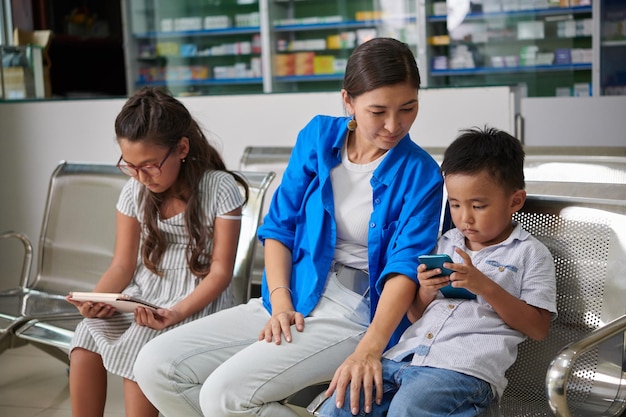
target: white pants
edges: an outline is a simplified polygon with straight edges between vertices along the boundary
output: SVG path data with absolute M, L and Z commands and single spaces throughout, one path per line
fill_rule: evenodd
M 313 312 L 306 318 L 304 332 L 298 332 L 292 325 L 292 343 L 282 341 L 280 345 L 258 340 L 258 336 L 270 317 L 259 299 L 221 311 L 171 330 L 150 341 L 140 352 L 135 364 L 134 372 L 140 387 L 148 398 L 165 417 L 188 416 L 225 417 L 238 416 L 297 417 L 293 410 L 278 402 L 309 385 L 330 380 L 336 369 L 355 348 L 365 332 L 369 321 L 369 301 L 342 286 L 337 280 L 335 274 L 331 273 L 323 295 Z

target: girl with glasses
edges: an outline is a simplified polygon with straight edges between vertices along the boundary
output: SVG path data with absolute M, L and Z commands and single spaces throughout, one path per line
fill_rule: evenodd
M 126 415 L 136 417 L 157 417 L 158 412 L 146 398 L 137 385 L 133 371 L 135 359 L 141 347 L 156 336 L 175 327 L 234 305 L 229 285 L 232 277 L 240 229 L 241 208 L 245 201 L 239 187 L 247 191 L 245 180 L 227 169 L 220 155 L 210 144 L 199 126 L 181 102 L 158 89 L 147 88 L 138 92 L 125 103 L 115 122 L 115 132 L 122 154 L 118 162 L 119 169 L 131 177 L 121 193 L 117 206 L 116 242 L 112 262 L 95 287 L 94 292 L 121 293 L 131 295 L 161 307 L 155 311 L 139 307 L 132 313 L 119 313 L 112 306 L 101 302 L 81 302 L 70 300 L 85 318 L 76 329 L 70 353 L 70 393 L 73 416 L 103 416 L 106 397 L 107 372 L 123 377 Z

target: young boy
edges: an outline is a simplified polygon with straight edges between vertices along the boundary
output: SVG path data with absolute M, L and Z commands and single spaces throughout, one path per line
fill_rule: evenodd
M 419 288 L 407 316 L 414 323 L 403 334 L 398 344 L 383 354 L 381 379 L 380 370 L 372 373 L 372 386 L 348 387 L 336 377 L 326 393 L 335 392 L 335 396 L 321 406 L 319 416 L 347 417 L 364 411 L 372 416 L 475 416 L 485 410 L 494 398 L 501 395 L 507 383 L 504 373 L 515 361 L 518 345 L 526 338 L 541 340 L 547 336 L 552 316 L 556 314 L 556 290 L 553 258 L 545 246 L 512 221 L 512 215 L 523 206 L 526 197 L 523 168 L 524 152 L 519 141 L 507 133 L 491 128 L 466 130 L 447 148 L 441 168 L 445 181 L 452 219 L 456 227 L 441 236 L 433 253 L 446 253 L 452 257 L 454 263 L 444 263 L 444 267 L 455 271 L 449 276 L 434 277 L 442 272 L 438 267 L 428 271 L 423 263 L 418 269 Z M 464 288 L 476 295 L 477 299 L 445 298 L 439 290 L 450 283 L 454 288 Z

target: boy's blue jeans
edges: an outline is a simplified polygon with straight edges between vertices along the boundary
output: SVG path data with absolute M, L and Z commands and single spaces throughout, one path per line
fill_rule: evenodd
M 486 410 L 493 398 L 493 394 L 490 384 L 477 378 L 454 371 L 429 367 L 411 366 L 409 362 L 398 362 L 382 358 L 384 396 L 380 405 L 372 404 L 372 413 L 366 414 L 363 410 L 363 394 L 361 393 L 359 416 L 390 417 L 434 417 L 453 416 L 466 417 L 475 416 Z M 324 402 L 320 410 L 319 416 L 326 417 L 351 417 L 349 391 L 349 387 L 341 410 L 336 407 L 336 394 Z

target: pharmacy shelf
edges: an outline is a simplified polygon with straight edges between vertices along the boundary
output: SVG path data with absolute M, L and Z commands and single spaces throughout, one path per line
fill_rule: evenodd
M 511 11 L 480 13 L 469 13 L 464 17 L 464 21 L 475 20 L 483 20 L 492 18 L 513 17 L 522 17 L 529 16 L 533 17 L 540 16 L 557 16 L 567 14 L 584 14 L 592 12 L 592 6 L 577 6 L 573 7 L 559 7 L 540 9 L 534 9 Z M 447 22 L 447 15 L 432 15 L 427 17 L 427 22 Z
M 607 41 L 602 41 L 601 46 L 604 47 L 621 47 L 626 46 L 626 40 L 605 40 Z
M 484 41 L 471 41 L 451 39 L 448 43 L 441 43 L 433 46 L 465 45 L 502 45 L 525 44 L 550 43 L 580 41 L 589 40 L 593 39 L 591 35 L 587 36 L 563 37 L 549 37 L 528 39 L 508 38 L 491 38 Z
M 444 76 L 478 75 L 500 74 L 509 73 L 542 72 L 575 71 L 592 70 L 592 63 L 581 63 L 579 64 L 543 65 L 533 66 L 498 67 L 461 68 L 457 69 L 446 69 L 444 70 L 432 69 L 430 74 L 437 77 Z
M 342 81 L 344 74 L 321 74 L 319 75 L 293 76 L 278 76 L 274 79 L 279 82 L 307 82 L 330 81 Z
M 184 56 L 182 55 L 172 55 L 168 54 L 164 55 L 137 56 L 137 61 L 150 62 L 156 62 L 154 63 L 164 62 L 171 59 L 172 60 L 182 61 L 191 59 L 194 60 L 201 60 L 205 58 L 236 57 L 246 58 L 259 57 L 261 56 L 261 53 L 252 53 L 238 54 L 232 53 L 230 54 L 218 54 L 200 55 L 202 54 Z
M 277 32 L 306 31 L 328 30 L 339 29 L 349 29 L 366 28 L 382 26 L 383 25 L 390 21 L 404 23 L 415 23 L 417 18 L 411 17 L 406 18 L 393 19 L 387 20 L 387 19 L 348 21 L 343 21 L 326 23 L 304 24 L 274 25 L 273 30 Z
M 239 85 L 260 84 L 264 81 L 260 78 L 237 78 L 215 79 L 193 80 L 167 80 L 163 81 L 137 82 L 134 84 L 138 87 L 148 86 L 167 87 L 205 86 L 218 85 Z
M 152 39 L 156 38 L 161 39 L 187 37 L 200 37 L 221 36 L 232 35 L 253 34 L 260 33 L 260 26 L 253 26 L 251 27 L 223 28 L 223 29 L 195 30 L 183 31 L 161 32 L 150 32 L 131 34 L 134 38 L 139 40 L 144 39 Z

